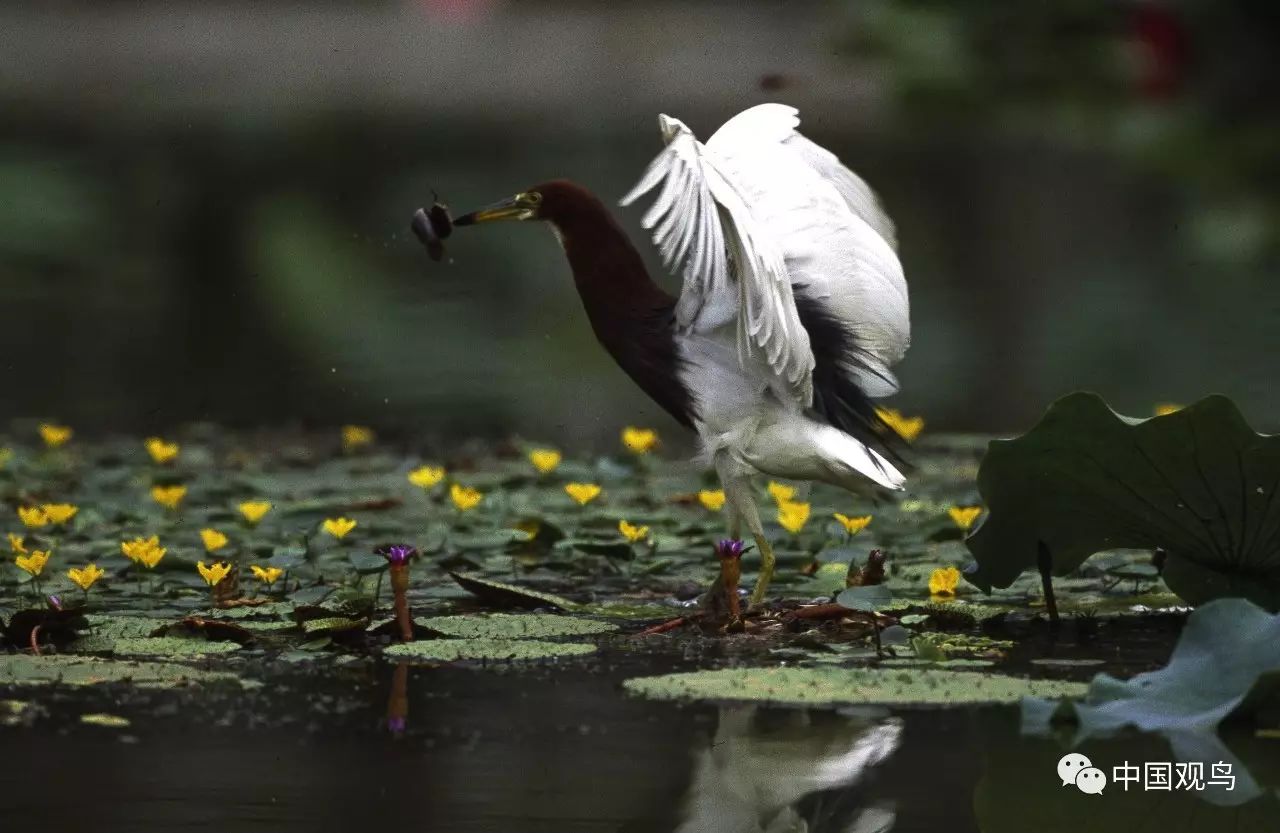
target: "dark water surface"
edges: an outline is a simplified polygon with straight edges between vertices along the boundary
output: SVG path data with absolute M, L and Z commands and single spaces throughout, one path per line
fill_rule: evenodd
M 141 692 L 125 688 L 11 690 L 0 697 L 35 700 L 41 713 L 30 725 L 0 729 L 0 803 L 5 830 L 436 831 L 683 833 L 935 831 L 1200 830 L 1280 830 L 1275 795 L 1232 808 L 1215 807 L 1193 793 L 1126 792 L 1112 784 L 1100 797 L 1060 785 L 1054 770 L 1069 745 L 1059 739 L 1021 737 L 1018 708 L 815 711 L 719 706 L 677 706 L 626 697 L 619 686 L 626 677 L 690 666 L 691 662 L 606 654 L 590 662 L 525 669 L 400 667 L 364 660 L 316 671 L 278 662 L 253 674 L 267 684 L 248 693 L 231 688 Z M 1080 749 L 1107 771 L 1123 761 L 1170 761 L 1169 746 L 1161 738 L 1133 736 L 1085 743 Z M 1277 744 L 1246 736 L 1230 748 L 1255 767 L 1275 756 Z M 100 711 L 131 718 L 127 729 L 83 725 L 79 716 Z

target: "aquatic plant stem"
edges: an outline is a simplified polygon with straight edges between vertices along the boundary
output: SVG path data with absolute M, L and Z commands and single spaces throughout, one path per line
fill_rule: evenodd
M 392 564 L 389 568 L 394 599 L 395 618 L 398 624 L 402 641 L 408 642 L 414 639 L 412 621 L 407 596 L 407 592 L 409 584 L 409 568 L 407 563 L 403 564 Z

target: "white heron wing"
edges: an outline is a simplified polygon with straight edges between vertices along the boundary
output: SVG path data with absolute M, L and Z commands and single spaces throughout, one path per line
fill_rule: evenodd
M 768 103 L 749 108 L 728 121 L 707 141 L 707 147 L 731 157 L 737 148 L 753 145 L 784 144 L 800 158 L 819 176 L 836 189 L 852 212 L 863 220 L 892 247 L 896 248 L 896 226 L 883 209 L 876 194 L 864 180 L 842 163 L 837 156 L 798 132 L 800 121 L 797 108 L 775 103 Z
M 894 248 L 894 228 L 869 187 L 830 153 L 797 132 L 799 121 L 796 109 L 778 104 L 765 104 L 748 109 L 727 122 L 705 145 L 725 175 L 735 183 L 758 224 L 768 227 L 783 255 L 795 292 L 818 304 L 854 336 L 859 350 L 845 361 L 845 370 L 855 378 L 866 395 L 879 398 L 897 392 L 897 382 L 890 368 L 901 359 L 910 343 L 909 308 L 906 282 Z
M 620 201 L 625 206 L 662 184 L 654 201 L 641 221 L 650 231 L 667 267 L 683 274 L 683 290 L 676 308 L 677 323 L 687 330 L 712 330 L 736 318 L 738 357 L 744 369 L 758 352 L 784 390 L 805 407 L 811 404 L 814 361 L 807 332 L 801 324 L 792 292 L 792 277 L 771 229 L 755 217 L 734 175 L 678 121 L 662 115 L 661 124 L 668 145 L 650 165 L 638 184 Z

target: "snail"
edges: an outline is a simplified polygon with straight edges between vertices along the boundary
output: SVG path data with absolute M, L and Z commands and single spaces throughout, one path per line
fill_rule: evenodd
M 415 235 L 426 248 L 431 259 L 438 262 L 442 258 L 444 249 L 442 241 L 452 233 L 453 223 L 447 206 L 438 202 L 438 196 L 433 193 L 433 203 L 429 209 L 420 208 L 414 212 L 411 222 L 411 229 Z

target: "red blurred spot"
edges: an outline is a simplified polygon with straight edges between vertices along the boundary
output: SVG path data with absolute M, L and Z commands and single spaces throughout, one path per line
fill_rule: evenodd
M 1190 59 L 1189 37 L 1181 22 L 1167 7 L 1153 3 L 1142 3 L 1134 9 L 1131 25 L 1132 37 L 1139 49 L 1141 62 L 1138 79 L 1139 90 L 1145 97 L 1157 99 L 1171 98 L 1179 91 L 1185 79 Z

